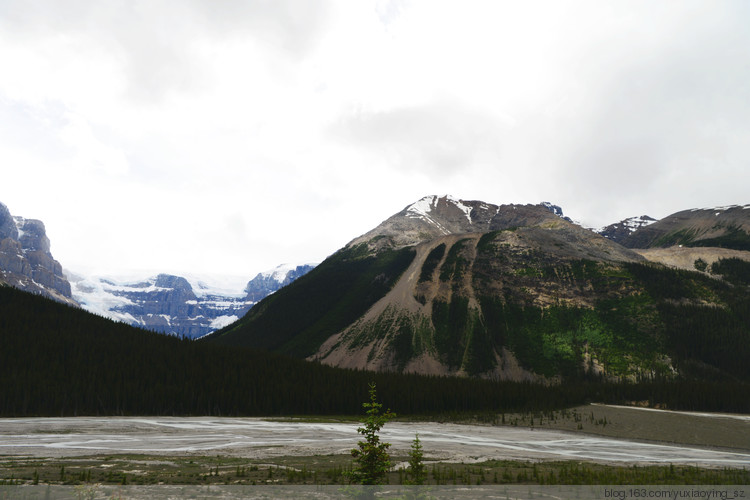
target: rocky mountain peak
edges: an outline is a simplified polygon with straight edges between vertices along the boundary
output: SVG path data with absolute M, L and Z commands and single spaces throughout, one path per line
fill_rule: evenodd
M 596 232 L 609 239 L 618 243 L 622 243 L 624 241 L 634 232 L 644 227 L 657 222 L 657 220 L 647 215 L 640 215 L 642 216 L 631 217 L 596 230 Z
M 5 239 L 18 240 L 18 232 L 16 223 L 9 210 L 4 204 L 0 203 L 0 241 Z
M 158 274 L 154 281 L 154 286 L 160 288 L 165 288 L 172 289 L 179 292 L 193 295 L 193 298 L 195 298 L 191 284 L 184 277 L 165 274 Z
M 282 264 L 271 270 L 259 273 L 251 280 L 247 284 L 244 290 L 247 295 L 247 299 L 251 301 L 256 302 L 285 286 L 308 272 L 314 268 L 315 264 L 292 265 L 286 264 Z
M 72 297 L 70 284 L 64 275 L 61 264 L 55 260 L 50 252 L 50 242 L 43 223 L 38 220 L 12 216 L 6 205 L 0 203 L 0 282 L 4 282 L 23 290 L 44 295 L 59 301 L 77 305 Z
M 527 205 L 498 205 L 472 200 L 461 200 L 449 195 L 430 195 L 422 198 L 391 217 L 369 232 L 351 241 L 346 247 L 351 247 L 364 243 L 374 252 L 382 248 L 398 248 L 414 245 L 443 236 L 459 234 L 480 233 L 512 227 L 537 225 L 549 221 L 561 220 L 559 215 L 548 206 L 556 207 L 562 214 L 562 209 L 551 204 Z
M 563 210 L 559 205 L 555 205 L 549 202 L 544 201 L 540 205 L 544 206 L 551 212 L 561 218 L 571 223 L 575 223 L 571 218 L 564 215 Z
M 38 251 L 51 255 L 50 250 L 51 248 L 50 241 L 46 234 L 46 230 L 43 221 L 32 219 L 26 219 L 15 215 L 14 219 L 18 232 L 18 238 L 23 248 L 27 251 Z

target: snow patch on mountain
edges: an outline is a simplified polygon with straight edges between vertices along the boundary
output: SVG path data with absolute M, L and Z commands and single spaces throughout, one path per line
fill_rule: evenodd
M 446 195 L 446 200 L 454 204 L 458 208 L 463 211 L 469 223 L 472 224 L 473 222 L 471 218 L 471 214 L 472 208 L 462 203 L 461 200 L 457 199 L 450 195 Z
M 25 233 L 23 229 L 26 222 L 26 219 L 20 216 L 12 216 L 17 229 L 18 234 L 17 238 L 20 242 Z M 26 253 L 28 249 L 23 249 L 23 252 Z
M 210 276 L 190 274 L 181 274 L 190 284 L 194 293 L 197 297 L 214 296 L 234 297 L 237 298 L 244 296 L 244 288 L 248 281 L 246 277 L 223 275 Z
M 748 205 L 730 205 L 715 207 L 696 208 L 690 209 L 691 212 L 702 211 L 726 211 L 732 209 L 750 209 L 750 204 Z
M 300 267 L 300 265 L 294 264 L 282 264 L 272 269 L 258 274 L 266 279 L 270 279 L 282 283 L 289 277 L 289 275 Z M 309 266 L 314 267 L 316 264 L 303 264 L 303 266 Z
M 239 319 L 239 317 L 235 315 L 224 315 L 213 319 L 210 324 L 210 327 L 216 330 L 220 329 L 231 324 Z
M 406 216 L 410 218 L 415 218 L 424 220 L 434 226 L 444 234 L 450 234 L 450 232 L 432 217 L 429 214 L 436 208 L 439 197 L 434 195 L 423 198 L 406 208 Z
M 162 333 L 195 338 L 199 337 L 226 326 L 240 318 L 258 301 L 311 270 L 315 265 L 309 264 L 300 266 L 284 264 L 271 270 L 260 273 L 252 280 L 235 276 L 175 275 L 161 274 L 145 278 L 135 275 L 121 276 L 82 276 L 75 273 L 66 272 L 71 284 L 73 297 L 88 311 L 105 317 Z
M 645 215 L 641 216 L 638 216 L 625 219 L 624 220 L 612 225 L 603 227 L 596 231 L 600 233 L 605 233 L 608 228 L 614 226 L 618 226 L 624 229 L 629 233 L 631 233 L 639 229 L 639 228 L 647 226 L 657 222 L 657 220 Z

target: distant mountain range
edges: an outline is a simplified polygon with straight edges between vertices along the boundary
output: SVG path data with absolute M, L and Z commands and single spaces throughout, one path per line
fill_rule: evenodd
M 78 275 L 64 270 L 61 264 L 52 257 L 49 238 L 41 221 L 13 216 L 5 205 L 0 202 L 0 282 L 68 304 L 78 306 L 99 315 L 158 332 L 191 338 L 197 338 L 239 319 L 258 301 L 311 270 L 315 264 L 293 265 L 283 264 L 271 270 L 259 273 L 248 282 L 239 284 L 237 279 L 225 284 L 221 278 L 201 278 L 176 276 L 167 274 L 129 279 Z
M 133 279 L 68 275 L 52 256 L 43 223 L 14 216 L 0 203 L 0 281 L 69 304 L 78 304 L 91 312 L 163 333 L 196 338 L 221 329 L 211 340 L 266 348 L 339 366 L 374 369 L 475 375 L 516 379 L 534 379 L 577 370 L 585 358 L 594 372 L 625 376 L 675 370 L 674 353 L 665 348 L 637 354 L 614 340 L 619 336 L 657 337 L 670 327 L 663 318 L 633 334 L 606 322 L 626 320 L 601 311 L 602 300 L 624 301 L 650 292 L 634 267 L 652 262 L 716 277 L 726 272 L 721 263 L 731 259 L 750 261 L 750 205 L 687 210 L 658 221 L 646 215 L 627 219 L 598 230 L 585 229 L 564 215 L 561 207 L 547 202 L 536 205 L 499 205 L 444 196 L 429 196 L 412 203 L 329 258 L 315 273 L 279 294 L 274 293 L 311 271 L 314 265 L 282 266 L 257 275 L 246 284 L 217 284 L 216 280 L 164 274 Z M 563 341 L 542 318 L 561 313 L 559 308 L 573 308 L 578 321 L 594 321 L 599 337 L 565 327 L 575 342 Z M 632 310 L 621 304 L 613 310 L 646 316 L 660 304 L 654 297 L 646 310 Z M 531 328 L 534 348 L 520 337 L 512 322 L 522 330 Z M 558 348 L 568 356 L 563 364 L 550 362 Z M 716 294 L 704 303 L 725 307 Z M 696 300 L 682 296 L 670 299 L 691 303 Z M 540 317 L 518 319 L 532 311 Z M 599 344 L 602 335 L 611 339 Z
M 150 330 L 190 338 L 198 338 L 233 322 L 243 316 L 255 303 L 311 270 L 314 264 L 300 265 L 281 265 L 269 271 L 259 273 L 244 286 L 231 283 L 215 285 L 217 279 L 190 277 L 161 274 L 143 279 L 117 279 L 105 277 L 83 277 L 68 274 L 72 285 L 72 296 L 88 311 Z
M 639 378 L 686 376 L 749 378 L 750 371 L 743 357 L 750 355 L 747 339 L 750 326 L 750 207 L 685 211 L 656 222 L 646 216 L 625 221 L 596 232 L 571 222 L 554 205 L 500 205 L 430 195 L 412 204 L 339 250 L 306 276 L 259 303 L 240 320 L 208 336 L 206 341 L 263 348 L 340 367 L 388 371 L 478 376 L 496 379 L 533 380 L 575 377 Z

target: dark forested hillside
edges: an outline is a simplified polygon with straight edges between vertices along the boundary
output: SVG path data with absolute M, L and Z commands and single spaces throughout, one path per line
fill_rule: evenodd
M 445 377 L 388 374 L 338 369 L 255 350 L 179 339 L 137 329 L 9 287 L 0 288 L 0 416 L 99 415 L 243 415 L 360 414 L 369 381 L 375 381 L 384 404 L 403 414 L 442 414 L 456 412 L 495 412 L 529 409 L 544 409 L 578 404 L 588 400 L 618 403 L 647 400 L 673 408 L 734 411 L 750 411 L 749 386 L 739 382 L 655 381 L 638 384 L 611 384 L 589 379 L 558 386 Z
M 413 250 L 408 248 L 397 251 L 384 251 L 377 257 L 367 254 L 365 245 L 342 250 L 330 257 L 315 269 L 295 282 L 263 300 L 239 321 L 207 337 L 210 341 L 217 338 L 220 343 L 264 348 L 302 357 L 312 354 L 319 345 L 335 331 L 341 330 L 366 312 L 368 308 L 387 293 L 414 258 Z M 274 335 L 267 335 L 271 330 Z

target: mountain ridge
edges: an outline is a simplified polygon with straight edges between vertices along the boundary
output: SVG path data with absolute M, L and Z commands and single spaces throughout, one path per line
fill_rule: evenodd
M 303 275 L 315 266 L 310 264 L 298 265 L 282 264 L 271 270 L 258 273 L 241 288 L 233 289 L 227 284 L 218 285 L 210 283 L 210 279 L 191 276 L 181 276 L 163 273 L 143 278 L 117 279 L 110 277 L 84 277 L 69 273 L 73 288 L 73 295 L 87 311 L 161 333 L 190 338 L 199 338 L 236 321 L 260 300 Z
M 350 241 L 345 248 L 351 248 L 365 242 L 373 251 L 384 247 L 397 248 L 414 245 L 436 237 L 452 234 L 480 233 L 495 230 L 505 229 L 519 225 L 540 224 L 545 221 L 571 220 L 563 216 L 561 207 L 545 202 L 537 205 L 521 204 L 497 205 L 475 200 L 461 200 L 449 195 L 429 195 L 407 206 L 399 212 L 391 216 L 373 229 Z
M 732 248 L 730 249 L 750 251 L 750 205 L 732 205 L 721 207 L 683 210 L 670 215 L 658 221 L 643 227 L 623 239 L 622 244 L 630 248 L 644 248 L 678 246 Z
M 750 316 L 750 252 L 722 253 L 710 248 L 682 259 L 711 254 L 717 256 L 700 271 L 693 266 L 688 272 L 647 260 L 668 260 L 641 249 L 636 251 L 562 217 L 562 210 L 546 202 L 538 205 L 500 205 L 430 195 L 411 204 L 343 247 L 303 278 L 259 304 L 237 322 L 207 337 L 206 341 L 263 348 L 335 366 L 369 370 L 478 377 L 495 379 L 555 382 L 591 377 L 615 380 L 687 377 L 749 378 L 750 374 L 742 359 L 749 354 L 746 325 L 735 318 Z M 633 230 L 634 235 L 658 223 Z

